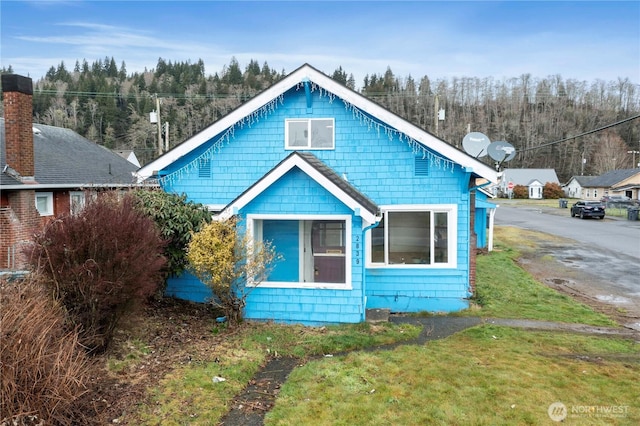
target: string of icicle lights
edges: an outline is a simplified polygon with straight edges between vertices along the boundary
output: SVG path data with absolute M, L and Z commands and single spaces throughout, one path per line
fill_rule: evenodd
M 236 129 L 241 129 L 252 126 L 276 111 L 279 106 L 284 104 L 284 95 L 283 93 L 260 108 L 235 123 L 219 136 L 208 149 L 183 167 L 165 176 L 159 178 L 159 182 L 162 186 L 171 185 L 179 181 L 185 176 L 197 171 L 200 167 L 210 162 L 212 158 L 234 139 Z M 361 125 L 367 127 L 368 131 L 375 130 L 379 137 L 384 133 L 391 141 L 396 137 L 400 141 L 409 145 L 413 154 L 417 156 L 421 154 L 423 159 L 428 159 L 430 165 L 453 172 L 455 168 L 454 162 L 430 151 L 422 144 L 406 134 L 373 119 L 354 105 L 341 98 L 343 105 Z M 331 105 L 338 96 L 310 81 L 310 92 L 318 92 L 320 98 L 326 97 Z M 296 91 L 304 88 L 304 81 L 296 84 Z

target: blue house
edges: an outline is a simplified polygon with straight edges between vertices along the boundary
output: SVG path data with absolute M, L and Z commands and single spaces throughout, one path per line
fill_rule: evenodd
M 363 321 L 367 309 L 388 309 L 392 312 L 455 311 L 466 308 L 473 291 L 475 272 L 475 190 L 498 180 L 495 170 L 305 64 L 254 98 L 138 171 L 139 180 L 155 177 L 166 192 L 185 193 L 189 199 L 207 205 L 219 221 L 239 216 L 244 230 L 258 240 L 271 241 L 283 258 L 275 267 L 267 281 L 258 284 L 248 296 L 244 318 L 316 325 L 327 323 L 354 323 Z M 195 277 L 186 274 L 168 280 L 167 295 L 204 302 L 211 294 Z

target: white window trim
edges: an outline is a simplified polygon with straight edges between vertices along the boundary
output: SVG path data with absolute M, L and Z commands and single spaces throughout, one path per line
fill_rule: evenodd
M 458 218 L 458 206 L 455 204 L 425 204 L 423 205 L 393 205 L 379 206 L 384 218 L 387 212 L 414 212 L 430 211 L 436 213 L 448 212 L 448 237 L 447 256 L 448 262 L 444 263 L 420 264 L 399 264 L 373 263 L 371 260 L 372 249 L 371 244 L 371 229 L 366 232 L 365 240 L 366 248 L 366 267 L 373 269 L 453 269 L 457 268 L 457 256 L 458 234 L 457 226 Z M 433 235 L 435 223 L 431 220 L 431 235 Z
M 293 151 L 300 150 L 335 150 L 336 141 L 335 138 L 335 119 L 330 117 L 322 118 L 324 117 L 318 117 L 314 118 L 297 118 L 285 119 L 285 150 L 289 150 Z M 332 147 L 314 147 L 310 145 L 312 141 L 311 137 L 308 138 L 309 146 L 289 146 L 289 122 L 306 122 L 307 124 L 309 134 L 311 134 L 311 123 L 314 121 L 318 121 L 323 119 L 323 121 L 330 120 L 332 123 Z
M 35 192 L 34 202 L 37 210 L 38 208 L 37 198 L 42 197 L 47 197 L 46 209 L 47 210 L 43 212 L 39 210 L 40 216 L 51 216 L 54 214 L 53 199 L 53 192 Z
M 248 214 L 246 218 L 247 232 L 254 238 L 262 240 L 261 229 L 255 226 L 255 220 L 293 220 L 297 221 L 314 220 L 345 220 L 345 283 L 276 282 L 265 281 L 258 284 L 252 283 L 247 283 L 247 287 L 276 288 L 312 289 L 333 290 L 352 290 L 352 278 L 351 274 L 352 262 L 352 224 L 350 215 L 322 215 L 260 214 Z M 299 276 L 304 276 L 303 271 L 299 271 Z M 260 235 L 254 236 L 254 229 Z

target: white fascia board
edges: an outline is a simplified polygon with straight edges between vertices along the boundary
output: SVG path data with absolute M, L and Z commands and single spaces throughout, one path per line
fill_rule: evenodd
M 355 212 L 358 211 L 363 220 L 369 223 L 373 223 L 377 222 L 375 214 L 371 213 L 355 200 L 314 168 L 302 158 L 294 155 L 281 164 L 280 166 L 273 170 L 258 183 L 229 205 L 219 214 L 220 218 L 224 220 L 230 217 L 249 203 L 283 176 L 294 167 L 298 167 L 306 174 L 324 188 Z
M 324 88 L 389 126 L 407 135 L 435 152 L 440 154 L 465 168 L 470 168 L 478 175 L 494 183 L 498 181 L 497 172 L 490 167 L 469 156 L 447 143 L 432 135 L 386 109 L 372 102 L 360 94 L 341 85 L 326 76 L 311 69 L 310 74 L 310 79 Z
M 301 70 L 292 74 L 264 91 L 219 120 L 157 159 L 138 170 L 137 174 L 138 180 L 143 180 L 151 176 L 154 171 L 158 171 L 163 169 L 200 146 L 259 109 L 288 90 L 300 81 L 300 76 Z M 295 83 L 291 84 L 292 79 Z
M 497 173 L 490 167 L 463 153 L 449 144 L 439 139 L 371 101 L 362 95 L 342 85 L 308 65 L 304 65 L 283 79 L 221 119 L 159 158 L 138 170 L 137 174 L 139 181 L 151 176 L 153 172 L 161 170 L 230 127 L 243 118 L 249 115 L 301 82 L 309 80 L 367 113 L 373 117 L 403 133 L 432 150 L 440 154 L 465 168 L 471 168 L 473 172 L 494 183 L 498 181 Z

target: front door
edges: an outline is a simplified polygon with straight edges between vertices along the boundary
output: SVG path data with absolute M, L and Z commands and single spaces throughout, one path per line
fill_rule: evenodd
M 345 221 L 315 220 L 311 224 L 311 245 L 313 260 L 313 266 L 314 282 L 339 283 L 344 283 L 346 270 L 345 259 Z

